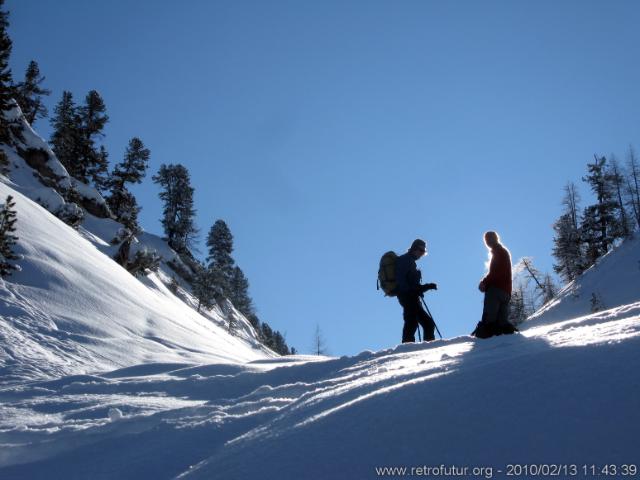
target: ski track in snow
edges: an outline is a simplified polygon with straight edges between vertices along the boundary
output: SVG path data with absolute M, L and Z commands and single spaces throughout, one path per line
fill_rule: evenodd
M 386 465 L 491 464 L 528 462 L 638 462 L 636 432 L 640 419 L 637 407 L 640 396 L 639 363 L 640 333 L 640 302 L 555 324 L 533 325 L 520 334 L 484 340 L 462 337 L 425 344 L 403 345 L 384 351 L 339 358 L 294 357 L 237 364 L 194 365 L 182 363 L 146 364 L 97 375 L 79 375 L 3 387 L 0 391 L 0 478 L 328 478 L 375 478 L 374 467 Z

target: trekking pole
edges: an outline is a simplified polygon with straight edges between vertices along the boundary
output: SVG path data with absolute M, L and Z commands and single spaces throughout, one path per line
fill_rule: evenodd
M 439 329 L 427 305 L 424 299 L 424 296 L 421 296 L 422 301 L 427 313 L 428 313 L 432 320 L 434 324 L 436 330 L 441 339 L 443 338 Z

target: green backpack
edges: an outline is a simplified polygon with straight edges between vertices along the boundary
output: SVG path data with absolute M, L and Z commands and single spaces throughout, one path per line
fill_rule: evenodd
M 395 287 L 396 289 L 396 260 L 398 257 L 396 253 L 392 251 L 388 251 L 381 257 L 378 275 L 377 289 L 382 288 L 386 296 L 396 296 Z

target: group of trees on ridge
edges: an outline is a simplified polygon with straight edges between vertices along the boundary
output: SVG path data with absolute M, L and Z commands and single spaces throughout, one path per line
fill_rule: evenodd
M 621 241 L 633 235 L 640 226 L 640 165 L 634 148 L 630 146 L 623 166 L 614 155 L 606 156 L 594 155 L 593 161 L 586 164 L 586 173 L 582 178 L 593 194 L 593 202 L 581 209 L 578 187 L 573 181 L 565 184 L 562 202 L 563 209 L 560 216 L 553 224 L 554 231 L 552 254 L 554 258 L 553 269 L 565 284 L 574 280 Z M 515 275 L 511 303 L 510 320 L 516 324 L 520 323 L 557 295 L 558 288 L 551 275 L 538 270 L 529 256 L 519 260 L 514 268 Z M 597 292 L 593 292 L 590 300 L 592 312 L 601 310 L 605 305 Z
M 553 268 L 566 282 L 571 281 L 595 263 L 597 259 L 612 249 L 616 242 L 631 236 L 636 228 L 640 227 L 640 165 L 633 147 L 629 147 L 626 166 L 622 167 L 614 155 L 607 157 L 594 155 L 594 161 L 587 164 L 587 174 L 581 179 L 587 183 L 594 195 L 595 202 L 580 210 L 581 199 L 575 184 L 571 181 L 564 187 L 563 212 L 553 225 L 554 233 L 553 257 L 557 260 Z
M 70 91 L 64 91 L 50 121 L 53 131 L 50 138 L 50 144 L 55 155 L 75 181 L 90 185 L 103 195 L 112 217 L 125 227 L 117 240 L 121 245 L 115 259 L 133 273 L 156 269 L 161 259 L 155 252 L 138 252 L 133 260 L 129 260 L 129 247 L 134 236 L 142 231 L 137 219 L 141 208 L 129 187 L 143 181 L 148 169 L 151 152 L 138 137 L 131 137 L 122 160 L 109 171 L 109 155 L 103 142 L 105 126 L 109 120 L 105 103 L 98 91 L 92 90 L 86 95 L 82 104 L 77 106 Z M 252 323 L 265 345 L 280 354 L 291 353 L 282 334 L 259 320 L 249 293 L 248 279 L 232 257 L 233 239 L 230 229 L 223 220 L 217 220 L 211 228 L 207 241 L 209 252 L 206 262 L 197 261 L 192 253 L 198 230 L 195 224 L 194 192 L 186 166 L 179 164 L 163 165 L 151 179 L 161 187 L 160 198 L 164 205 L 162 222 L 166 240 L 190 269 L 175 269 L 190 284 L 199 304 L 197 309 L 212 308 L 215 303 L 223 304 L 226 298 Z M 42 86 L 44 79 L 36 61 L 30 61 L 23 81 L 14 83 L 9 63 L 13 44 L 7 32 L 10 13 L 4 10 L 4 0 L 0 0 L 0 142 L 9 145 L 21 135 L 19 125 L 15 121 L 7 119 L 3 113 L 12 109 L 17 101 L 29 125 L 49 115 L 43 99 L 52 92 Z M 0 210 L 0 275 L 5 276 L 17 267 L 9 261 L 16 259 L 12 249 L 17 239 L 13 233 L 16 219 L 12 199 L 8 198 Z M 5 154 L 0 149 L 0 166 L 6 175 L 8 162 Z M 66 200 L 73 201 L 77 193 L 73 190 L 62 192 Z M 76 218 L 67 222 L 76 225 L 80 221 Z

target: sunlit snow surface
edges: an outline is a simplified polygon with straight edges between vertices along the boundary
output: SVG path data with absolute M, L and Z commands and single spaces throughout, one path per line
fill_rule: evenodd
M 53 209 L 64 201 L 55 191 L 42 185 L 15 152 L 9 151 L 13 182 L 0 177 L 0 198 L 10 194 L 17 200 L 20 271 L 0 283 L 0 479 L 351 479 L 376 478 L 376 468 L 448 466 L 491 467 L 505 471 L 508 464 L 640 465 L 640 235 L 625 242 L 561 291 L 557 299 L 536 313 L 519 334 L 483 340 L 465 337 L 408 345 L 341 358 L 305 357 L 276 358 L 262 347 L 246 319 L 238 318 L 239 330 L 229 336 L 222 307 L 200 315 L 192 308 L 196 303 L 184 288 L 176 297 L 166 287 L 172 274 L 164 263 L 159 272 L 138 280 L 114 263 L 112 239 L 119 227 L 115 221 L 88 216 L 76 232 L 33 201 Z M 133 248 L 153 248 L 167 259 L 176 258 L 164 241 L 151 234 L 143 234 Z M 47 148 L 30 129 L 25 135 L 28 146 Z M 56 161 L 50 160 L 53 171 L 67 175 Z M 595 298 L 601 311 L 591 314 Z
M 637 432 L 640 422 L 640 302 L 568 321 L 531 327 L 520 334 L 479 341 L 466 336 L 427 344 L 404 345 L 384 351 L 334 359 L 301 357 L 257 361 L 241 365 L 148 364 L 98 375 L 65 377 L 58 380 L 11 386 L 0 391 L 0 478 L 226 478 L 375 478 L 376 465 L 500 465 L 519 462 L 638 463 Z

